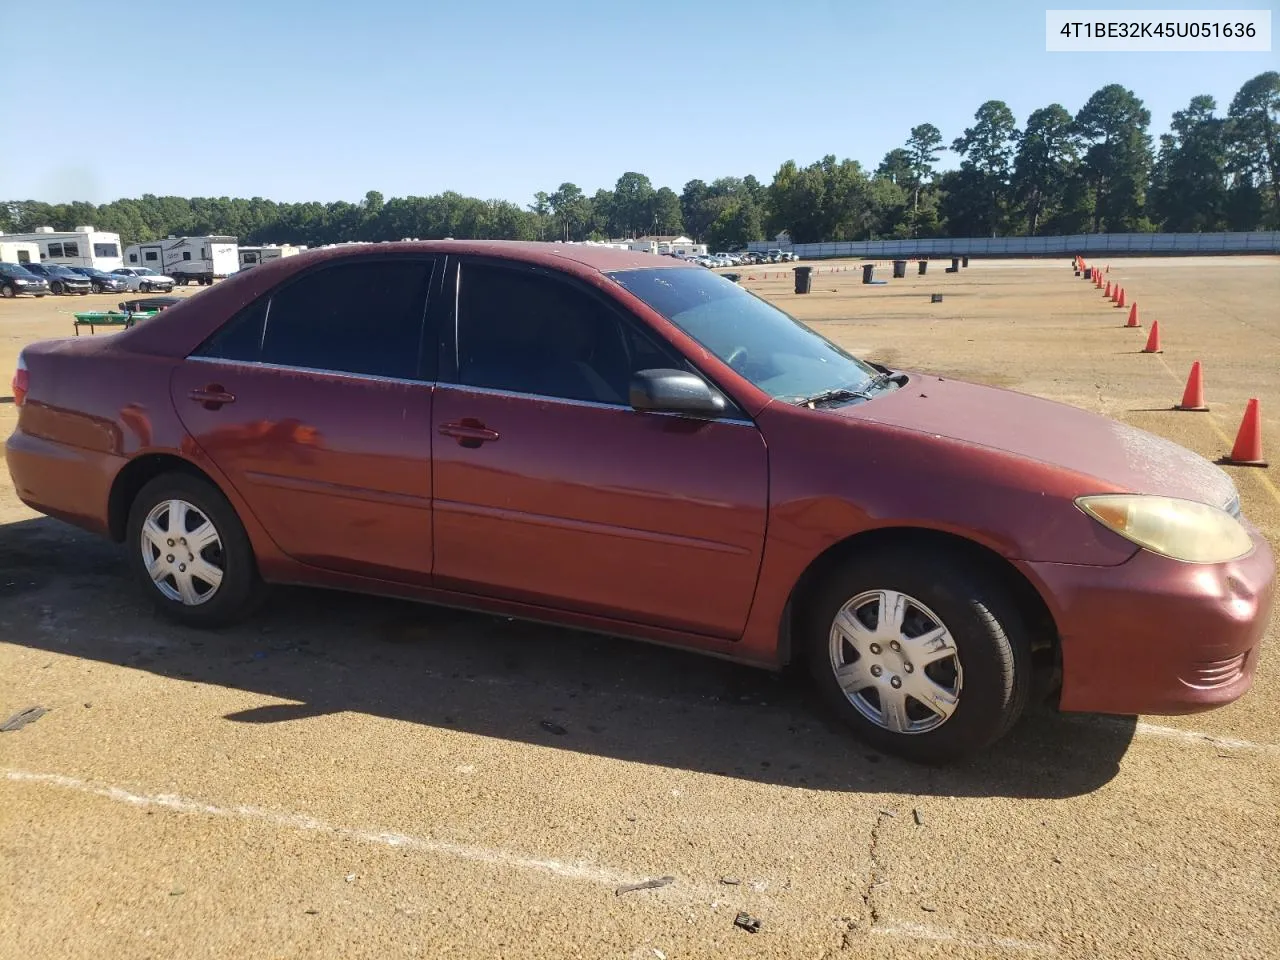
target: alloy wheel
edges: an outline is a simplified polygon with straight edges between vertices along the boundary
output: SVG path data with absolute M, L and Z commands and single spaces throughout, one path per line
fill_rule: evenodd
M 837 613 L 831 625 L 828 643 L 831 669 L 850 704 L 869 721 L 891 733 L 918 734 L 935 730 L 953 716 L 959 702 L 963 679 L 959 653 L 951 633 L 941 619 L 921 601 L 898 591 L 883 589 L 862 592 L 846 602 Z
M 225 571 L 225 559 L 221 537 L 210 518 L 197 507 L 182 499 L 160 501 L 149 512 L 142 526 L 140 540 L 144 565 L 156 588 L 165 596 L 186 606 L 197 606 L 212 599 L 221 585 Z

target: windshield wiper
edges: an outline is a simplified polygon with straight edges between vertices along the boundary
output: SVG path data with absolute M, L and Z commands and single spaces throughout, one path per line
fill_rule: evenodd
M 815 407 L 822 404 L 834 402 L 841 402 L 846 400 L 859 399 L 868 400 L 872 398 L 865 392 L 842 387 L 830 389 L 799 400 L 796 405 Z

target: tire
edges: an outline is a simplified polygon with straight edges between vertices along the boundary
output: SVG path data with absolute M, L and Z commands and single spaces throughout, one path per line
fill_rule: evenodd
M 265 594 L 250 541 L 232 505 L 215 486 L 201 478 L 182 473 L 168 473 L 151 480 L 139 492 L 130 508 L 126 538 L 130 568 L 161 614 L 179 623 L 196 628 L 217 628 L 243 620 L 257 608 Z M 148 539 L 145 555 L 143 528 L 154 511 L 162 511 L 156 529 L 168 533 L 175 512 L 164 507 L 169 501 L 180 501 L 187 506 L 188 528 L 193 532 L 202 529 L 201 517 L 212 524 L 219 542 L 187 556 L 193 567 L 201 561 L 221 572 L 221 582 L 212 587 L 197 577 L 187 577 L 193 602 L 186 602 L 177 594 L 182 593 L 177 571 L 162 581 L 154 579 L 148 570 L 148 556 L 164 561 L 163 570 L 172 570 L 181 562 L 182 537 L 165 538 L 159 545 L 163 550 L 174 549 L 172 554 L 157 554 L 154 539 Z M 175 556 L 174 563 L 167 563 L 167 556 Z M 171 549 L 167 541 L 176 540 Z
M 1031 684 L 1031 656 L 1027 630 L 1010 593 L 1000 579 L 976 564 L 965 552 L 944 547 L 894 545 L 851 558 L 811 592 L 809 614 L 800 625 L 800 649 L 823 701 L 865 741 L 881 751 L 926 764 L 945 764 L 975 754 L 1001 738 L 1018 720 L 1028 701 Z M 872 599 L 879 590 L 905 596 L 903 630 L 878 634 L 880 600 Z M 945 637 L 913 648 L 910 641 L 944 627 Z M 847 694 L 837 675 L 837 663 L 845 667 L 851 692 Z M 911 696 L 911 689 L 935 699 L 935 708 Z M 925 656 L 936 658 L 932 663 L 916 665 Z M 837 614 L 847 628 L 836 630 Z
M 55 295 L 61 295 L 63 292 L 63 285 L 59 282 L 56 281 L 50 284 L 50 292 Z
M 92 292 L 95 294 L 100 294 L 104 292 L 102 285 L 100 282 L 95 281 L 92 285 Z
M 151 293 L 151 285 L 148 283 L 140 283 L 139 287 L 139 291 L 143 293 Z
M 16 296 L 15 288 L 9 284 L 0 285 L 0 297 L 6 299 L 10 299 Z

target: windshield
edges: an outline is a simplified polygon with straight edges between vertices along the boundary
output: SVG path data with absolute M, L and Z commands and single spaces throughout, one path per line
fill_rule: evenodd
M 157 275 L 155 271 L 149 268 L 141 267 L 134 270 L 135 274 L 141 276 L 146 276 Z
M 71 270 L 69 267 L 61 265 L 46 265 L 46 270 L 53 275 L 60 276 L 68 276 L 72 278 L 80 279 L 80 275 Z
M 5 262 L 0 264 L 0 271 L 6 275 L 14 278 L 27 279 L 37 279 L 36 275 L 29 271 L 19 264 Z
M 878 372 L 771 304 L 718 274 L 687 268 L 663 268 L 612 272 L 610 277 L 685 332 L 722 361 L 772 397 L 794 403 L 830 390 L 863 388 Z

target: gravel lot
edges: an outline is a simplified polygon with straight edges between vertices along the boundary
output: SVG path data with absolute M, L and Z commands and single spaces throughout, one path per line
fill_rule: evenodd
M 1280 623 L 1272 622 L 1254 691 L 1231 708 L 1187 718 L 1063 716 L 1038 710 L 987 757 L 953 769 L 929 771 L 874 754 L 828 723 L 797 680 L 623 641 L 411 604 L 303 590 L 281 590 L 253 623 L 215 636 L 158 621 L 127 579 L 122 549 L 31 513 L 15 498 L 6 473 L 0 483 L 0 719 L 37 704 L 49 712 L 21 730 L 0 734 L 0 957 L 824 957 L 1276 957 L 1280 949 Z M 1270 470 L 1232 468 L 1247 515 L 1280 544 L 1280 260 L 1268 258 L 1114 260 L 1109 273 L 1138 303 L 1144 327 L 1159 319 L 1165 353 L 1140 354 L 1145 337 L 1062 261 L 979 261 L 951 276 L 935 261 L 926 275 L 863 287 L 857 263 L 820 263 L 810 296 L 792 294 L 789 266 L 738 268 L 744 283 L 862 355 L 908 368 L 993 383 L 1086 407 L 1163 435 L 1214 459 L 1228 451 L 1248 397 L 1260 397 Z M 0 369 L 10 370 L 23 343 L 71 333 L 71 312 L 115 305 L 118 296 L 0 301 Z M 1203 361 L 1210 414 L 1173 413 L 1192 360 Z M 755 935 L 733 926 L 739 910 L 762 920 Z M 665 886 L 620 893 L 620 887 L 669 876 Z M 0 426 L 11 432 L 16 412 L 6 396 Z

